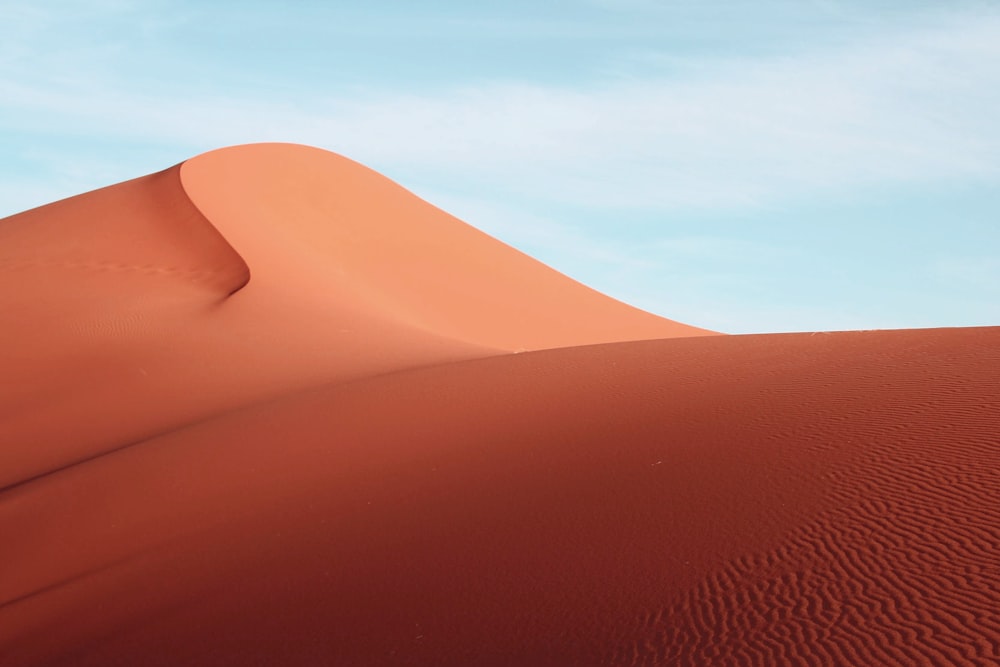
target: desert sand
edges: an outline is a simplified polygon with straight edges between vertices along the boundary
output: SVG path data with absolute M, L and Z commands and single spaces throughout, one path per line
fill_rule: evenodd
M 0 665 L 998 665 L 1000 654 L 1000 327 L 727 336 L 652 315 L 595 292 L 445 213 L 371 170 L 333 153 L 296 145 L 262 144 L 211 151 L 174 168 L 0 219 Z

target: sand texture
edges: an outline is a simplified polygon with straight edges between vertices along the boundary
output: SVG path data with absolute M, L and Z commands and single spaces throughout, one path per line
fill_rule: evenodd
M 593 291 L 435 208 L 362 165 L 314 148 L 267 143 L 213 151 L 165 171 L 0 219 L 0 665 L 714 666 L 771 665 L 1000 665 L 1000 327 L 724 336 L 645 313 Z

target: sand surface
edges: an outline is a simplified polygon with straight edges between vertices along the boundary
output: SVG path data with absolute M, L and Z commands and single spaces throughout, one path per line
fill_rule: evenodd
M 0 220 L 0 665 L 1000 665 L 1000 328 L 724 336 L 647 314 L 591 290 L 457 220 L 361 165 L 318 149 L 274 144 L 228 148 L 200 156 L 174 168 Z

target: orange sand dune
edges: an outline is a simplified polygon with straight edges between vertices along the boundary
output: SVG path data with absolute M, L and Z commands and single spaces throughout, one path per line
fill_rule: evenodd
M 0 302 L 4 379 L 0 393 L 0 665 L 1000 665 L 1000 327 L 722 337 L 648 315 L 590 291 L 422 202 L 363 167 L 315 149 L 269 144 L 211 152 L 168 171 L 0 220 Z
M 0 450 L 0 488 L 235 406 L 315 384 L 509 351 L 642 338 L 701 335 L 709 332 L 654 316 L 601 295 L 455 219 L 366 168 L 328 152 L 302 146 L 275 144 L 236 147 L 205 154 L 167 171 L 68 199 L 0 221 L 0 344 L 5 380 L 0 389 L 0 442 L 15 443 Z

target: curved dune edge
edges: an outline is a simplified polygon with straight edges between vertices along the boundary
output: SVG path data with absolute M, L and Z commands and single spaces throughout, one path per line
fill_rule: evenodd
M 194 340 L 228 296 L 249 282 L 249 269 L 240 256 L 194 206 L 181 188 L 178 166 L 163 171 L 50 204 L 0 220 L 0 369 L 0 488 L 61 466 L 176 423 L 171 413 L 184 410 L 184 401 L 160 400 L 179 393 L 190 377 L 177 377 L 176 366 L 201 362 Z
M 631 340 L 717 334 L 642 311 L 587 287 L 431 205 L 380 174 L 343 156 L 304 145 L 272 143 L 235 146 L 212 151 L 190 159 L 181 166 L 181 180 L 193 203 L 240 252 L 264 284 L 281 284 L 287 292 L 347 291 L 414 327 L 476 345 L 518 351 Z
M 424 665 L 995 664 L 1000 633 L 1000 576 L 994 559 L 1000 544 L 1000 448 L 995 437 L 1000 391 L 1000 328 L 690 338 L 577 347 L 445 364 L 319 389 L 234 413 L 142 443 L 0 495 L 0 531 L 9 537 L 0 571 L 0 659 L 11 665 L 254 664 Z
M 545 347 L 708 332 L 644 313 L 592 291 L 440 211 L 367 168 L 323 150 L 293 145 L 263 144 L 212 151 L 163 172 L 85 194 L 7 218 L 0 227 L 0 293 L 0 307 L 14 324 L 0 329 L 0 348 L 10 354 L 0 395 L 0 442 L 13 444 L 0 449 L 0 489 L 220 412 L 303 388 L 425 365 Z
M 502 352 L 401 325 L 394 315 L 349 293 L 306 293 L 300 298 L 272 289 L 191 202 L 180 182 L 181 166 L 75 197 L 5 219 L 0 227 L 4 256 L 0 266 L 0 306 L 13 324 L 0 329 L 0 348 L 6 355 L 0 401 L 0 489 L 79 463 L 155 434 L 244 405 L 312 385 L 398 370 L 430 363 L 485 356 Z

